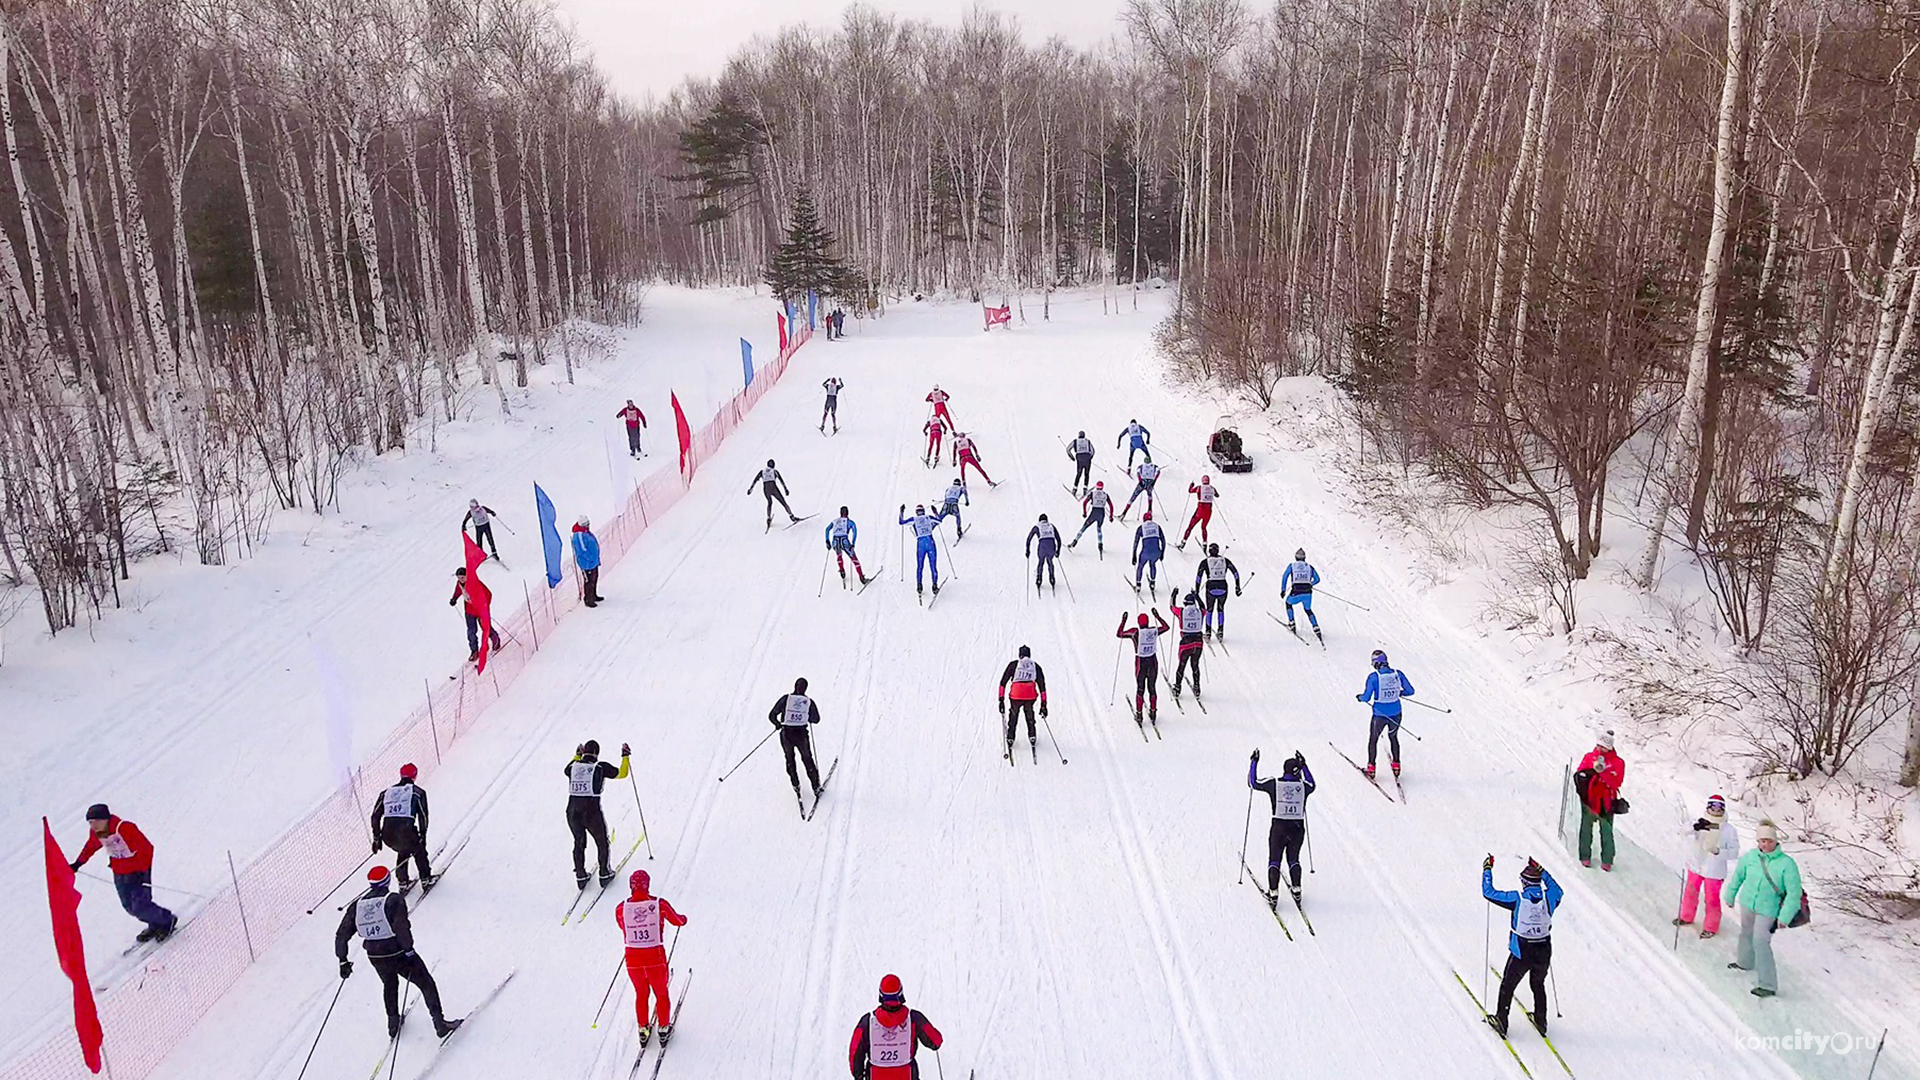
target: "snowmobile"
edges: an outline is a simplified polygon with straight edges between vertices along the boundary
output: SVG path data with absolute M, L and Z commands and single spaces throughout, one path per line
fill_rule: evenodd
M 1244 473 L 1252 471 L 1253 462 L 1244 452 L 1240 436 L 1231 427 L 1221 426 L 1211 436 L 1208 446 L 1208 455 L 1215 468 L 1225 473 Z

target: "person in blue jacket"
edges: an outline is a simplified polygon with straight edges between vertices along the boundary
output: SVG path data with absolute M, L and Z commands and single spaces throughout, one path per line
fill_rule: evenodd
M 1402 711 L 1401 699 L 1413 696 L 1416 691 L 1404 673 L 1391 667 L 1386 652 L 1376 648 L 1371 657 L 1373 670 L 1368 676 L 1363 690 L 1355 699 L 1372 707 L 1367 764 L 1364 771 L 1369 778 L 1375 777 L 1378 740 L 1383 731 L 1388 735 L 1392 773 L 1397 779 L 1401 772 L 1399 733 Z
M 1123 429 L 1116 441 L 1116 449 L 1124 442 L 1128 444 L 1127 468 L 1131 469 L 1135 453 L 1143 454 L 1148 462 L 1152 461 L 1149 445 L 1151 438 L 1150 431 L 1141 424 L 1134 418 Z
M 1495 1013 L 1487 1019 L 1503 1039 L 1507 1036 L 1509 1011 L 1514 993 L 1523 977 L 1529 980 L 1533 996 L 1532 1023 L 1544 1037 L 1546 1029 L 1546 985 L 1551 959 L 1550 925 L 1563 896 L 1563 889 L 1538 862 L 1530 858 L 1521 874 L 1521 888 L 1516 891 L 1496 890 L 1493 881 L 1494 855 L 1488 854 L 1483 864 L 1483 896 L 1487 900 L 1510 911 L 1509 955 L 1501 979 Z
M 1136 529 L 1133 542 L 1133 558 L 1136 568 L 1134 586 L 1137 592 L 1141 584 L 1142 574 L 1146 574 L 1150 589 L 1157 588 L 1157 567 L 1164 554 L 1165 537 L 1160 525 L 1154 521 L 1151 511 L 1143 512 L 1142 520 Z
M 1283 572 L 1281 584 L 1287 608 L 1286 627 L 1297 634 L 1293 607 L 1298 604 L 1303 607 L 1313 632 L 1324 644 L 1324 636 L 1321 631 L 1312 605 L 1313 589 L 1321 580 L 1317 570 L 1306 558 L 1306 553 L 1303 548 L 1296 550 L 1294 560 Z
M 925 594 L 924 572 L 930 567 L 933 591 L 936 597 L 940 590 L 938 561 L 934 535 L 940 519 L 928 515 L 924 504 L 916 505 L 912 518 L 907 517 L 905 504 L 900 505 L 899 525 L 911 527 L 915 535 L 916 594 Z
M 1301 881 L 1300 852 L 1306 836 L 1307 822 L 1306 812 L 1308 799 L 1316 789 L 1316 783 L 1302 753 L 1297 750 L 1284 762 L 1281 776 L 1262 780 L 1258 777 L 1259 753 L 1257 747 L 1251 754 L 1248 776 L 1248 787 L 1269 795 L 1272 813 L 1269 837 L 1268 897 L 1270 907 L 1276 908 L 1282 863 L 1288 866 L 1291 896 L 1297 905 L 1301 902 Z
M 582 594 L 585 605 L 590 608 L 596 606 L 603 598 L 598 594 L 597 587 L 601 556 L 598 540 L 590 529 L 590 522 L 588 516 L 581 516 L 571 530 L 571 543 L 576 565 L 581 574 Z
M 1031 559 L 1036 539 L 1039 546 L 1039 563 L 1035 570 L 1035 589 L 1037 594 L 1044 573 L 1057 593 L 1057 579 L 1053 563 L 1060 551 L 1060 534 L 1057 527 L 1050 523 L 1047 514 L 1041 513 L 1037 522 L 1030 530 L 1026 540 L 1026 556 Z
M 956 477 L 953 482 L 943 493 L 941 508 L 935 517 L 936 523 L 943 522 L 946 517 L 951 516 L 956 520 L 956 541 L 964 534 L 965 528 L 960 509 L 963 501 L 970 507 L 970 495 L 962 478 Z
M 839 515 L 825 527 L 824 537 L 828 551 L 834 553 L 843 585 L 846 580 L 846 559 L 851 558 L 859 581 L 864 586 L 868 581 L 855 551 L 857 540 L 857 524 L 849 517 L 848 506 L 839 507 Z

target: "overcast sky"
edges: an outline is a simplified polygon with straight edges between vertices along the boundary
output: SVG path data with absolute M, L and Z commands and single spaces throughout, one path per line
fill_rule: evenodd
M 755 35 L 769 35 L 784 25 L 805 23 L 818 27 L 838 25 L 846 0 L 665 0 L 556 0 L 560 15 L 574 24 L 600 68 L 620 92 L 637 101 L 650 95 L 660 99 L 689 75 L 717 76 L 727 58 Z M 991 7 L 1016 15 L 1024 38 L 1035 46 L 1056 34 L 1076 46 L 1092 46 L 1120 32 L 1121 0 L 1016 0 Z M 904 19 L 922 19 L 956 27 L 973 0 L 893 0 L 871 5 Z

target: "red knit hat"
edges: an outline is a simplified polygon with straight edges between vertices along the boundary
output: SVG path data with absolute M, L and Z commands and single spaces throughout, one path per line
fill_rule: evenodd
M 879 985 L 879 1001 L 884 1005 L 904 1006 L 905 998 L 904 990 L 901 981 L 896 975 L 888 974 L 883 977 Z
M 650 887 L 650 875 L 644 868 L 633 872 L 630 876 L 630 887 L 634 895 L 646 894 Z
M 410 763 L 402 765 L 399 771 L 399 775 L 404 779 L 413 779 L 417 777 L 418 771 L 417 765 Z
M 378 885 L 386 883 L 390 873 L 389 869 L 384 865 L 375 865 L 369 869 L 367 876 L 368 881 L 372 884 Z

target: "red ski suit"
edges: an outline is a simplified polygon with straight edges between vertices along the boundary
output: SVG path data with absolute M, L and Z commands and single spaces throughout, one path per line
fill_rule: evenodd
M 154 847 L 135 824 L 115 816 L 109 819 L 108 836 L 118 835 L 131 851 L 126 858 L 109 857 L 109 870 L 116 875 L 151 872 Z M 102 838 L 89 834 L 76 861 L 83 866 L 103 846 Z
M 931 391 L 924 400 L 932 404 L 934 418 L 943 419 L 950 428 L 956 426 L 948 408 L 949 395 L 945 392 L 940 390 Z
M 883 1005 L 859 1019 L 853 1033 L 850 1048 L 850 1070 L 853 1077 L 874 1080 L 916 1080 L 920 1075 L 915 1058 L 918 1046 L 924 1045 L 936 1051 L 941 1047 L 944 1038 L 918 1010 L 910 1010 L 904 1005 L 891 1006 Z M 912 1037 L 908 1043 L 906 1064 L 886 1065 L 873 1061 L 870 1052 L 869 1022 L 894 1030 L 910 1022 Z
M 655 999 L 658 1025 L 663 1028 L 671 1026 L 671 1003 L 669 999 L 668 970 L 665 948 L 662 944 L 648 947 L 627 947 L 625 955 L 626 966 L 636 994 L 636 1014 L 641 1028 L 649 1023 L 649 993 Z M 629 903 L 635 904 L 656 899 L 644 891 L 638 891 L 627 901 L 615 906 L 614 917 L 624 936 L 628 928 L 627 913 Z M 665 900 L 659 899 L 660 923 L 683 927 L 688 921 Z M 663 937 L 663 925 L 655 930 L 656 938 Z

